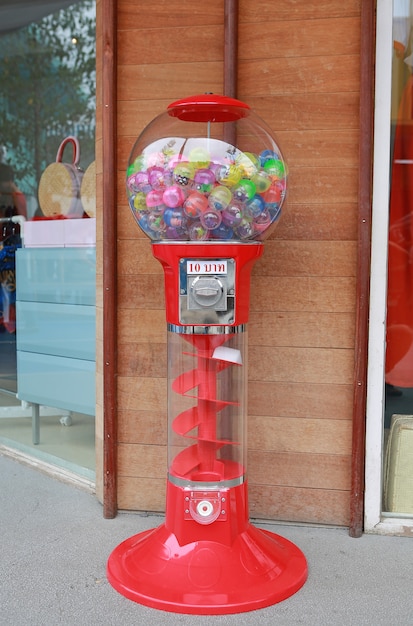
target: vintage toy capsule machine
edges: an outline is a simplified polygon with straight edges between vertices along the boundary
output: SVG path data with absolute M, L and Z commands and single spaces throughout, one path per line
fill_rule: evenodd
M 109 557 L 107 571 L 110 584 L 125 597 L 147 606 L 174 612 L 200 614 L 221 614 L 243 612 L 271 605 L 292 595 L 306 582 L 307 560 L 296 545 L 280 536 L 250 524 L 248 508 L 246 423 L 247 402 L 247 330 L 251 269 L 263 251 L 263 242 L 281 218 L 287 187 L 287 169 L 279 148 L 266 124 L 244 102 L 223 96 L 203 95 L 177 100 L 147 126 L 137 140 L 130 155 L 126 185 L 130 207 L 139 225 L 151 240 L 153 254 L 164 267 L 168 352 L 168 466 L 165 522 L 158 528 L 140 533 L 121 543 Z

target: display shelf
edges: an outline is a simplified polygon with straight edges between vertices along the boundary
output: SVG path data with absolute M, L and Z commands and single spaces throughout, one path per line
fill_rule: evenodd
M 95 247 L 36 247 L 19 249 L 16 254 L 16 286 L 17 394 L 18 399 L 32 404 L 33 443 L 39 443 L 40 429 L 39 404 L 91 415 L 95 415 L 95 288 L 96 260 Z

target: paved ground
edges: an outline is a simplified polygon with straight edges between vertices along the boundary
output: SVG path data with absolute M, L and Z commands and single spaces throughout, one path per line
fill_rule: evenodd
M 12 459 L 0 455 L 0 530 L 1 534 L 0 573 L 0 626 L 7 626 L 180 626 L 285 626 L 301 624 L 307 626 L 385 626 L 413 626 L 413 539 L 367 535 L 359 539 L 350 539 L 346 529 L 283 525 L 261 525 L 294 542 L 306 555 L 309 566 L 309 577 L 304 587 L 289 599 L 264 609 L 232 615 L 214 616 L 181 615 L 148 608 L 130 601 L 114 590 L 106 580 L 106 561 L 111 552 L 121 541 L 143 530 L 156 527 L 162 523 L 162 517 L 121 513 L 113 520 L 103 519 L 101 506 L 93 495 L 43 474 Z

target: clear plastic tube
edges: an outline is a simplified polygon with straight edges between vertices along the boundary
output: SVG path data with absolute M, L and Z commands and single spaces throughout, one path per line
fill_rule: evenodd
M 214 333 L 209 333 L 210 327 L 196 327 L 196 332 L 188 333 L 188 327 L 176 327 L 168 332 L 168 465 L 170 479 L 179 484 L 242 482 L 246 473 L 246 445 L 247 333 L 244 327 L 214 327 Z

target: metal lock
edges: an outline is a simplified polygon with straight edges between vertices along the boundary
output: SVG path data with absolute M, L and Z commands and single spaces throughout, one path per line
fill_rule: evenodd
M 203 525 L 207 525 L 217 521 L 225 521 L 227 518 L 227 511 L 226 507 L 227 501 L 227 490 L 223 491 L 188 491 L 184 500 L 184 519 L 189 520 L 193 520 Z
M 217 311 L 225 311 L 227 308 L 227 289 L 225 277 L 202 275 L 188 277 L 188 310 L 195 310 L 207 308 Z

